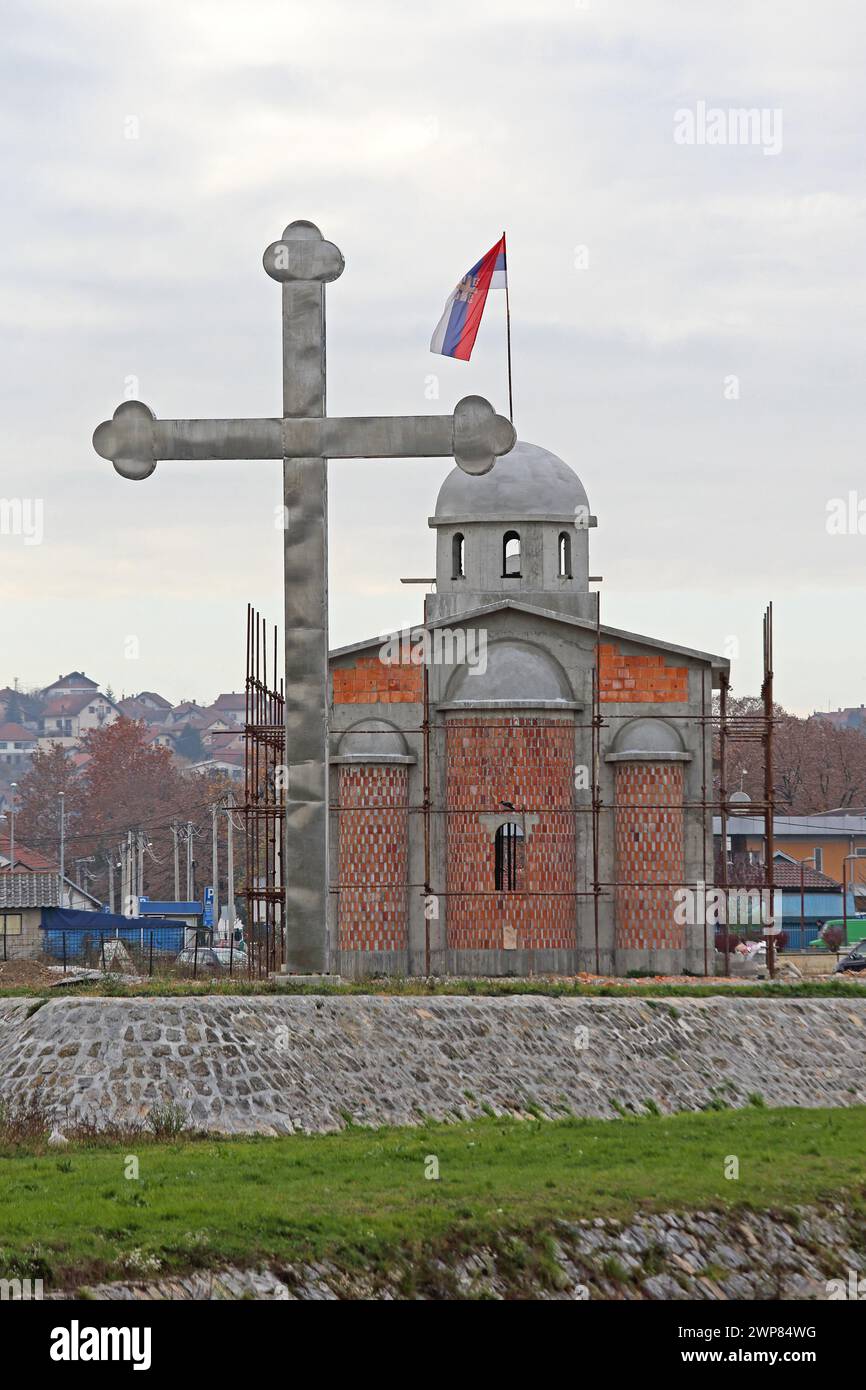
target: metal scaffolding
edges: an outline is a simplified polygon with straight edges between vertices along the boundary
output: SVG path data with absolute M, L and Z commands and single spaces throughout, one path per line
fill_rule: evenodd
M 277 684 L 277 628 L 273 629 L 272 660 L 269 683 L 267 623 L 249 604 L 247 608 L 244 750 L 244 803 L 241 809 L 244 817 L 246 857 L 246 878 L 243 892 L 247 906 L 245 934 L 250 973 L 260 977 L 279 969 L 284 959 L 285 937 L 283 885 L 283 782 L 285 759 L 284 694 L 282 677 Z

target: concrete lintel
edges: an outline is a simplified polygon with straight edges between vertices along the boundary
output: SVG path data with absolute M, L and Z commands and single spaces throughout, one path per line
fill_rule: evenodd
M 417 759 L 412 755 L 377 753 L 332 755 L 329 760 L 332 765 L 374 764 L 379 765 L 409 765 L 417 763 Z
M 544 711 L 559 712 L 564 714 L 583 711 L 584 706 L 576 702 L 560 700 L 527 700 L 511 699 L 501 700 L 484 699 L 443 702 L 437 705 L 431 703 L 431 707 L 439 711 L 454 712 L 489 709 L 497 711 Z
M 529 839 L 532 831 L 539 820 L 539 814 L 515 810 L 492 813 L 482 813 L 478 815 L 478 820 L 486 829 L 491 840 L 495 839 L 496 833 L 503 824 L 519 824 L 524 832 L 525 838 Z
M 462 515 L 428 517 L 428 526 L 433 529 L 442 526 L 481 524 L 487 523 L 512 525 L 537 522 L 544 523 L 554 523 L 580 530 L 597 527 L 598 521 L 596 515 L 589 515 L 584 526 L 575 527 L 575 513 L 530 513 L 524 512 L 516 519 L 513 511 L 500 514 L 479 516 L 470 514 Z
M 676 762 L 687 763 L 693 761 L 693 754 L 685 751 L 635 750 L 625 750 L 627 751 L 607 753 L 604 757 L 604 761 L 608 763 L 668 762 Z

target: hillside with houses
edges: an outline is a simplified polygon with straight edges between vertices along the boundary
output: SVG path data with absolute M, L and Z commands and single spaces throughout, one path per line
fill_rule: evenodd
M 158 692 L 146 690 L 116 698 L 110 687 L 105 688 L 81 670 L 59 675 L 56 681 L 41 689 L 25 690 L 15 685 L 0 689 L 0 810 L 8 799 L 10 787 L 28 773 L 35 753 L 57 745 L 64 749 L 72 765 L 83 769 L 91 756 L 81 746 L 87 734 L 124 718 L 145 725 L 147 743 L 168 749 L 177 765 L 192 775 L 219 774 L 232 781 L 242 781 L 245 698 L 243 692 L 223 692 L 207 705 L 186 699 L 174 704 Z

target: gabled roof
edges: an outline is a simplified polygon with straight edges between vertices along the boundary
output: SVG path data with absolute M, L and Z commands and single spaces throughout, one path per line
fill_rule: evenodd
M 779 888 L 800 888 L 801 880 L 800 864 L 787 855 L 778 852 L 774 857 L 773 873 L 774 885 Z M 804 865 L 803 870 L 803 887 L 807 889 L 841 892 L 841 884 L 830 876 L 816 870 L 810 865 Z
M 101 907 L 100 901 L 91 894 L 80 888 L 67 877 L 62 878 L 58 873 L 17 871 L 0 874 L 0 909 L 20 907 L 47 907 L 64 906 L 61 897 L 61 881 L 65 897 L 71 892 L 87 899 L 97 909 Z
M 394 634 L 381 634 L 363 641 L 330 651 L 331 659 L 381 646 L 392 637 L 396 638 L 442 627 L 456 627 L 469 621 L 500 611 L 509 609 L 596 634 L 596 625 L 593 621 L 512 598 L 505 598 L 495 602 L 441 618 L 426 624 L 422 622 Z M 729 670 L 730 662 L 728 658 L 629 631 L 611 627 L 603 624 L 600 629 L 600 636 L 645 646 L 707 664 L 715 670 Z
M 213 701 L 211 708 L 215 710 L 246 710 L 246 695 L 242 692 L 228 692 L 222 693 Z
M 42 711 L 42 718 L 61 717 L 71 717 L 81 712 L 94 698 L 93 693 L 87 693 L 55 697 L 47 703 Z
M 817 841 L 823 838 L 836 838 L 851 836 L 866 836 L 866 815 L 839 815 L 831 816 L 817 814 L 813 815 L 786 815 L 774 817 L 774 835 L 781 838 L 802 837 Z M 764 832 L 764 816 L 751 816 L 729 813 L 727 827 L 728 835 L 762 836 Z M 721 821 L 719 816 L 713 816 L 713 833 L 721 834 Z
M 148 691 L 142 691 L 136 698 L 141 701 L 146 700 L 159 705 L 163 708 L 167 710 L 171 708 L 171 702 L 156 692 Z
M 38 736 L 17 723 L 5 723 L 0 725 L 0 741 L 30 741 L 35 742 Z
M 165 712 L 161 709 L 156 709 L 144 703 L 137 697 L 126 697 L 118 703 L 117 707 L 119 711 L 125 718 L 150 725 L 161 723 Z
M 85 690 L 98 690 L 98 683 L 85 676 L 83 672 L 73 671 L 65 676 L 61 675 L 56 681 L 45 687 L 43 693 L 47 693 L 57 688 L 61 688 L 73 685 L 73 688 Z

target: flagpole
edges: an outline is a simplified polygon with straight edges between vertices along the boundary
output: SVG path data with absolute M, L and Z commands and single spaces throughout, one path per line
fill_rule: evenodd
M 507 338 L 507 362 L 508 382 L 509 418 L 513 424 L 512 364 L 511 349 L 511 331 L 509 283 L 507 260 L 506 234 L 503 230 L 502 238 L 505 261 L 506 316 Z

